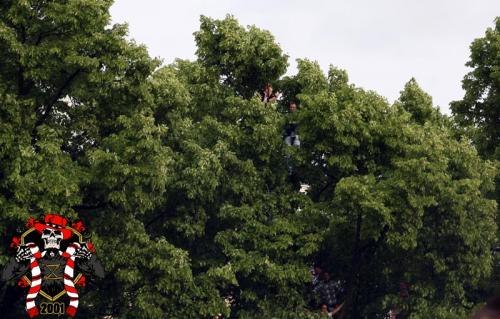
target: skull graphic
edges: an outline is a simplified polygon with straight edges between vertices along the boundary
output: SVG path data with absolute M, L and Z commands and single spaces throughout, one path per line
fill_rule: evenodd
M 61 231 L 56 229 L 46 228 L 42 231 L 41 239 L 42 238 L 44 242 L 44 248 L 47 249 L 60 249 L 60 245 L 62 240 L 63 240 L 63 235 Z

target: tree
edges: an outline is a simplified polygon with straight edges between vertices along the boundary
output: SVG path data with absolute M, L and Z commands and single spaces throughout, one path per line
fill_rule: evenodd
M 437 109 L 433 108 L 432 100 L 431 96 L 426 93 L 421 89 L 416 80 L 413 78 L 408 82 L 406 83 L 404 89 L 401 93 L 400 99 L 398 101 L 400 105 L 404 110 L 411 114 L 414 121 L 422 125 L 426 122 L 430 120 L 435 121 L 440 117 Z
M 160 143 L 164 128 L 153 122 L 147 79 L 159 63 L 148 56 L 145 48 L 126 40 L 126 27 L 122 25 L 109 26 L 110 18 L 108 11 L 112 1 L 34 1 L 3 1 L 0 5 L 0 44 L 2 55 L 0 63 L 0 135 L 0 197 L 2 242 L 7 245 L 18 227 L 26 222 L 27 218 L 45 212 L 57 212 L 71 218 L 82 218 L 95 233 L 93 238 L 107 271 L 106 279 L 81 302 L 81 316 L 95 317 L 102 313 L 129 317 L 140 312 L 143 317 L 157 317 L 163 313 L 157 303 L 173 308 L 172 303 L 184 303 L 177 293 L 193 288 L 187 254 L 159 238 L 151 238 L 138 218 L 162 201 L 171 158 L 168 149 Z M 10 285 L 2 287 L 1 311 L 4 317 L 17 318 L 22 317 L 21 291 Z M 168 293 L 169 298 L 151 302 L 159 292 Z M 3 250 L 0 259 L 3 265 L 8 257 Z M 158 281 L 155 287 L 145 284 Z M 136 271 L 141 265 L 145 271 Z M 155 268 L 153 274 L 147 267 Z M 102 293 L 107 290 L 118 293 Z
M 259 100 L 242 99 L 239 95 L 278 77 L 287 63 L 276 44 L 270 43 L 270 53 L 256 52 L 264 59 L 278 52 L 275 62 L 263 67 L 255 79 L 243 77 L 235 82 L 220 84 L 220 76 L 226 76 L 199 62 L 182 61 L 153 73 L 159 62 L 149 58 L 145 49 L 125 39 L 126 27 L 118 25 L 108 27 L 110 1 L 44 1 L 2 2 L 0 11 L 2 56 L 0 84 L 2 104 L 1 195 L 3 242 L 8 246 L 11 234 L 31 216 L 49 211 L 84 220 L 94 232 L 93 238 L 107 273 L 106 279 L 82 298 L 79 313 L 84 317 L 107 315 L 123 318 L 210 318 L 219 313 L 230 313 L 225 300 L 233 297 L 239 304 L 235 314 L 250 316 L 254 312 L 302 312 L 303 302 L 300 291 L 308 279 L 306 260 L 320 239 L 313 223 L 305 223 L 311 217 L 295 211 L 305 197 L 289 190 L 280 134 L 282 116 L 261 106 Z M 22 306 L 12 309 L 12 301 L 20 299 L 20 291 L 9 285 L 3 287 L 2 311 L 15 319 L 22 315 Z M 269 33 L 253 28 L 240 34 L 253 41 L 273 40 Z M 2 252 L 2 264 L 9 253 Z M 236 76 L 248 76 L 242 70 Z
M 205 315 L 221 313 L 243 318 L 279 316 L 301 316 L 305 306 L 303 288 L 309 280 L 308 263 L 322 237 L 318 229 L 320 217 L 307 211 L 308 201 L 288 180 L 288 168 L 285 162 L 285 150 L 281 136 L 283 121 L 281 114 L 266 106 L 257 98 L 245 99 L 235 94 L 232 87 L 219 81 L 219 75 L 206 69 L 202 62 L 178 61 L 172 65 L 159 69 L 152 78 L 153 90 L 157 96 L 155 114 L 156 120 L 169 126 L 172 133 L 165 136 L 165 142 L 174 153 L 175 165 L 173 180 L 166 192 L 167 201 L 157 208 L 157 220 L 150 228 L 152 233 L 165 235 L 171 242 L 189 252 L 196 283 L 221 300 L 233 300 L 233 308 L 221 304 Z
M 427 115 L 431 100 L 411 82 L 399 102 L 392 106 L 374 92 L 365 91 L 348 82 L 347 72 L 332 67 L 326 77 L 316 62 L 299 60 L 299 74 L 279 79 L 286 72 L 287 58 L 269 32 L 253 27 L 243 28 L 231 15 L 220 21 L 202 17 L 200 31 L 195 34 L 199 58 L 162 66 L 141 47 L 126 39 L 126 26 L 109 24 L 109 0 L 7 1 L 0 3 L 0 133 L 0 215 L 3 247 L 8 247 L 11 235 L 29 216 L 52 212 L 83 220 L 93 232 L 93 239 L 106 272 L 106 278 L 82 295 L 79 313 L 81 317 L 148 318 L 212 318 L 220 313 L 227 318 L 312 318 L 309 268 L 319 257 L 330 264 L 337 277 L 346 278 L 348 291 L 345 315 L 355 318 L 379 315 L 389 303 L 397 301 L 395 282 L 403 280 L 410 284 L 411 299 L 403 304 L 414 317 L 450 317 L 450 309 L 463 316 L 475 300 L 468 296 L 469 287 L 489 274 L 492 256 L 486 252 L 495 235 L 494 202 L 483 196 L 491 187 L 493 167 L 480 159 L 467 140 L 456 140 L 449 127 Z M 280 104 L 300 100 L 299 131 L 303 145 L 300 149 L 284 145 L 282 133 L 287 116 L 263 104 L 257 94 L 268 81 L 286 93 Z M 21 292 L 13 283 L 2 286 L 1 312 L 10 318 L 22 317 Z M 301 193 L 297 181 L 311 185 L 307 194 Z M 0 263 L 4 264 L 12 252 L 1 250 Z
M 471 138 L 479 153 L 483 158 L 491 160 L 495 163 L 497 168 L 496 183 L 496 190 L 487 195 L 497 201 L 497 224 L 500 213 L 499 206 L 500 199 L 500 103 L 500 17 L 495 20 L 495 27 L 487 29 L 484 37 L 474 40 L 470 47 L 471 51 L 470 60 L 465 64 L 473 70 L 464 76 L 462 84 L 465 94 L 462 100 L 451 102 L 451 108 L 459 130 L 463 131 Z M 500 289 L 500 269 L 496 267 L 494 276 L 488 280 L 489 291 L 493 290 L 498 293 Z
M 451 103 L 451 109 L 458 123 L 465 127 L 472 127 L 474 131 L 474 138 L 480 154 L 488 158 L 500 159 L 499 151 L 500 139 L 500 74 L 499 70 L 500 62 L 500 18 L 496 18 L 496 23 L 494 28 L 488 28 L 483 38 L 476 39 L 470 46 L 471 51 L 470 60 L 465 64 L 473 70 L 464 77 L 462 86 L 465 91 L 465 95 L 462 100 Z
M 492 187 L 494 169 L 490 163 L 482 162 L 467 140 L 455 140 L 453 132 L 439 121 L 424 121 L 434 112 L 427 96 L 419 90 L 414 80 L 406 85 L 399 102 L 392 106 L 374 92 L 367 92 L 347 83 L 341 71 L 332 68 L 326 78 L 315 63 L 301 60 L 296 78 L 303 84 L 299 97 L 302 102 L 300 127 L 302 145 L 300 154 L 304 181 L 311 186 L 310 195 L 316 207 L 329 217 L 329 225 L 320 256 L 325 264 L 338 276 L 345 279 L 349 285 L 345 315 L 349 318 L 375 317 L 392 303 L 398 303 L 414 317 L 454 318 L 467 316 L 468 309 L 473 302 L 467 295 L 468 291 L 491 272 L 492 258 L 489 250 L 495 237 L 495 202 L 483 197 Z M 399 282 L 406 282 L 410 288 L 410 298 L 404 301 L 398 299 Z
M 283 54 L 279 45 L 274 42 L 274 38 L 268 31 L 264 31 L 252 26 L 247 29 L 239 25 L 237 20 L 232 16 L 228 15 L 224 20 L 214 20 L 204 16 L 201 17 L 200 31 L 195 33 L 195 39 L 198 47 L 197 52 L 199 61 L 222 77 L 223 81 L 241 95 L 248 98 L 254 94 L 263 90 L 265 84 L 275 81 L 286 71 L 288 57 Z

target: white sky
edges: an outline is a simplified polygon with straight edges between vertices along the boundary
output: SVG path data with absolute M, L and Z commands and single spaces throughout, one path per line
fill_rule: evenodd
M 307 58 L 318 61 L 325 71 L 331 63 L 348 71 L 351 82 L 366 89 L 375 90 L 391 102 L 397 99 L 404 85 L 411 77 L 415 77 L 424 90 L 429 93 L 444 112 L 449 113 L 449 102 L 462 98 L 461 81 L 468 69 L 464 66 L 469 56 L 469 46 L 473 39 L 483 36 L 486 28 L 494 26 L 494 16 L 500 16 L 500 0 L 335 0 L 331 1 L 323 0 L 276 0 L 272 1 L 252 0 L 116 0 L 111 10 L 113 22 L 128 22 L 130 31 L 130 37 L 147 46 L 151 56 L 162 58 L 165 64 L 171 63 L 175 58 L 195 59 L 195 45 L 192 33 L 199 29 L 199 18 L 201 14 L 216 18 L 222 18 L 228 13 L 232 14 L 244 25 L 254 25 L 272 32 L 283 49 L 290 57 L 288 75 L 296 72 L 295 58 Z

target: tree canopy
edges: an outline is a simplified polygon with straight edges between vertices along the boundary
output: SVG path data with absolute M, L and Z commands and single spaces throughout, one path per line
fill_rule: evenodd
M 346 72 L 332 66 L 326 73 L 313 60 L 298 60 L 298 74 L 284 76 L 289 60 L 271 34 L 254 26 L 242 27 L 232 15 L 220 20 L 201 17 L 200 30 L 195 33 L 198 59 L 163 65 L 148 56 L 146 48 L 128 39 L 126 25 L 110 25 L 109 0 L 7 0 L 0 3 L 0 227 L 4 249 L 0 250 L 0 265 L 14 254 L 7 249 L 12 236 L 28 217 L 50 212 L 85 221 L 106 271 L 106 278 L 84 292 L 78 314 L 83 318 L 212 318 L 220 314 L 226 318 L 314 318 L 318 312 L 311 306 L 310 267 L 319 261 L 346 284 L 344 318 L 372 318 L 383 315 L 391 304 L 397 304 L 414 318 L 466 318 L 479 299 L 475 293 L 478 283 L 490 276 L 494 258 L 490 252 L 496 239 L 496 202 L 488 196 L 494 188 L 495 165 L 481 158 L 466 134 L 457 134 L 453 120 L 440 113 L 413 78 L 406 85 L 394 105 L 376 93 L 351 85 Z M 13 283 L 1 286 L 0 312 L 8 318 L 19 318 L 23 313 L 20 288 Z M 289 147 L 283 141 L 283 129 L 290 115 L 283 111 L 291 100 L 300 102 L 296 116 L 302 147 Z M 284 93 L 277 109 L 263 103 L 259 95 L 268 82 Z M 399 299 L 399 282 L 408 283 L 409 298 Z
M 472 69 L 464 78 L 462 84 L 465 94 L 462 100 L 451 103 L 451 108 L 458 123 L 462 126 L 470 127 L 474 128 L 474 132 L 476 144 L 480 153 L 491 158 L 500 159 L 499 149 L 500 141 L 500 53 L 500 18 L 497 18 L 494 28 L 488 28 L 484 37 L 476 39 L 470 46 L 471 51 L 470 60 L 465 64 Z
M 470 58 L 466 65 L 472 69 L 463 79 L 462 84 L 465 94 L 462 100 L 451 102 L 451 108 L 459 130 L 470 137 L 482 158 L 492 160 L 496 165 L 496 187 L 494 192 L 490 192 L 487 196 L 500 203 L 500 18 L 496 18 L 494 27 L 486 30 L 484 37 L 474 40 L 470 47 L 471 51 Z M 494 277 L 490 284 L 492 290 L 500 294 L 500 268 L 496 266 Z M 497 204 L 497 223 L 499 222 L 500 208 Z

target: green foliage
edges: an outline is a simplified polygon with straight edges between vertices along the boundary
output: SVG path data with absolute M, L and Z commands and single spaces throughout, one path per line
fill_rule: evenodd
M 312 63 L 302 65 L 296 78 L 308 84 L 301 95 L 302 105 L 300 126 L 303 145 L 300 152 L 304 181 L 311 186 L 311 198 L 329 216 L 330 224 L 322 258 L 333 272 L 349 281 L 349 317 L 374 317 L 384 307 L 397 302 L 398 284 L 402 280 L 410 285 L 410 299 L 403 305 L 415 317 L 440 317 L 441 310 L 466 313 L 470 303 L 466 295 L 468 288 L 477 286 L 479 280 L 489 275 L 492 264 L 490 249 L 495 237 L 495 202 L 480 195 L 488 193 L 493 187 L 494 167 L 489 163 L 482 162 L 475 151 L 466 140 L 457 141 L 450 130 L 438 121 L 424 121 L 423 113 L 429 118 L 434 112 L 427 95 L 420 90 L 414 81 L 408 82 L 398 104 L 391 107 L 378 95 L 348 85 L 345 81 L 325 87 L 327 79 Z M 329 74 L 339 74 L 339 70 L 332 70 Z
M 474 138 L 480 153 L 488 158 L 500 159 L 500 125 L 499 125 L 500 113 L 500 18 L 496 18 L 496 23 L 494 28 L 488 28 L 483 38 L 476 39 L 470 46 L 471 51 L 470 60 L 465 64 L 473 70 L 464 77 L 462 84 L 465 94 L 462 100 L 451 103 L 451 109 L 457 121 L 463 126 L 472 126 Z
M 422 124 L 429 120 L 435 120 L 439 115 L 436 109 L 434 109 L 432 102 L 432 98 L 421 89 L 418 84 L 413 77 L 409 82 L 405 84 L 405 87 L 401 94 L 399 101 L 398 101 L 403 109 L 411 114 L 415 122 Z
M 126 39 L 127 31 L 124 25 L 109 26 L 109 1 L 96 0 L 22 1 L 4 0 L 0 5 L 0 222 L 3 247 L 8 247 L 11 235 L 28 218 L 48 211 L 83 220 L 93 232 L 93 240 L 106 270 L 106 278 L 82 294 L 79 316 L 86 318 L 109 316 L 116 318 L 210 318 L 220 314 L 230 318 L 319 318 L 311 303 L 309 267 L 318 259 L 325 261 L 336 277 L 347 279 L 346 315 L 350 318 L 373 318 L 398 300 L 398 281 L 409 282 L 411 297 L 401 305 L 415 318 L 463 318 L 477 299 L 469 293 L 491 272 L 492 258 L 489 250 L 495 237 L 495 203 L 484 195 L 491 191 L 495 170 L 490 162 L 482 161 L 465 138 L 458 140 L 445 119 L 432 105 L 431 99 L 412 79 L 405 87 L 398 102 L 391 106 L 379 95 L 350 85 L 346 71 L 331 67 L 326 76 L 317 63 L 305 59 L 298 62 L 299 74 L 279 79 L 286 72 L 287 58 L 270 33 L 253 27 L 243 28 L 231 15 L 220 21 L 202 17 L 200 31 L 194 34 L 198 47 L 197 61 L 179 60 L 165 67 L 149 57 L 145 49 Z M 284 93 L 282 107 L 292 100 L 301 102 L 296 116 L 302 147 L 293 149 L 283 144 L 283 127 L 289 116 L 263 104 L 257 95 L 266 83 L 272 83 Z M 20 290 L 11 283 L 1 287 L 0 311 L 9 318 L 21 317 Z M 0 263 L 5 263 L 12 252 L 5 249 L 0 253 Z M 299 181 L 310 186 L 307 194 L 299 192 Z
M 472 69 L 463 79 L 462 84 L 465 94 L 462 100 L 451 103 L 451 108 L 456 122 L 461 126 L 457 128 L 471 138 L 482 157 L 493 161 L 496 166 L 496 189 L 488 194 L 489 198 L 494 198 L 497 202 L 497 216 L 500 216 L 500 210 L 498 204 L 500 200 L 500 103 L 500 18 L 496 18 L 495 27 L 486 29 L 484 37 L 474 40 L 470 47 L 471 51 L 470 58 L 466 65 Z M 494 275 L 486 285 L 486 291 L 493 291 L 500 294 L 500 267 L 496 267 Z
M 198 48 L 197 54 L 201 63 L 221 76 L 225 83 L 234 88 L 237 93 L 245 97 L 250 97 L 257 91 L 261 91 L 266 83 L 274 82 L 285 73 L 287 65 L 287 56 L 283 54 L 281 48 L 274 42 L 274 38 L 268 31 L 264 31 L 252 26 L 247 29 L 239 25 L 237 20 L 232 16 L 228 15 L 224 20 L 214 20 L 204 16 L 201 17 L 200 31 L 195 33 L 195 37 Z

